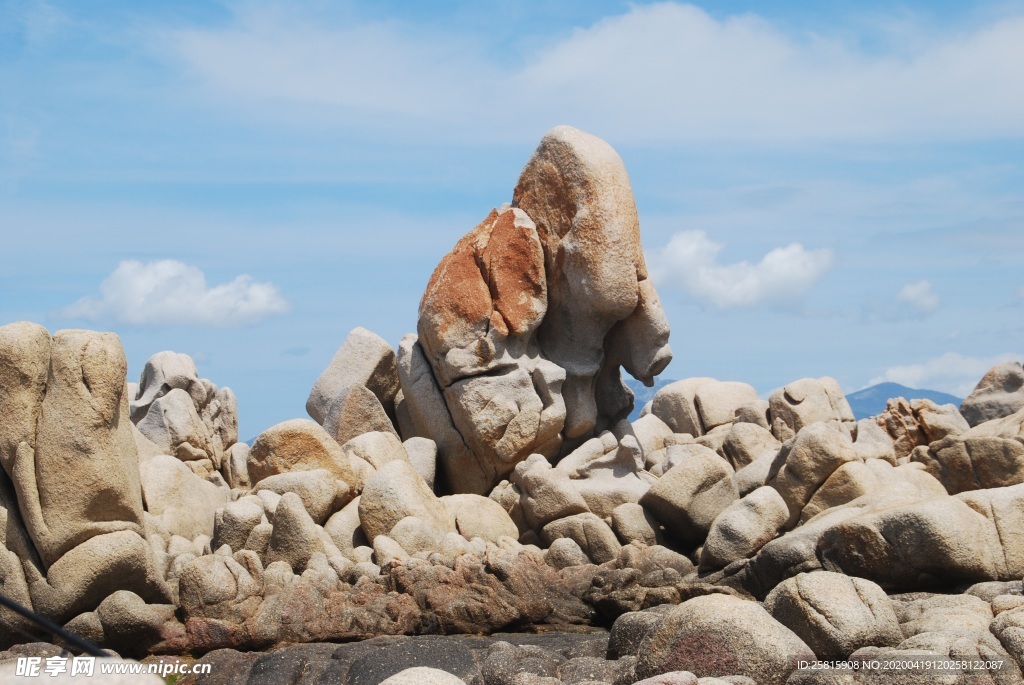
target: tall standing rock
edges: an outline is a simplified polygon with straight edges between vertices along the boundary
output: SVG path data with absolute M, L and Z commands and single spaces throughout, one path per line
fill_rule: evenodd
M 640 241 L 639 222 L 628 176 L 620 157 L 606 142 L 571 127 L 559 126 L 547 133 L 521 174 L 513 195 L 513 204 L 532 217 L 543 245 L 548 284 L 548 311 L 537 334 L 544 355 L 567 372 L 562 392 L 566 407 L 565 437 L 575 439 L 588 437 L 606 414 L 607 406 L 598 406 L 595 384 L 606 358 L 622 366 L 632 375 L 649 385 L 671 360 L 668 324 L 648 275 Z
M 19 550 L 34 609 L 62 622 L 76 612 L 93 608 L 115 589 L 129 589 L 148 599 L 164 600 L 164 591 L 155 572 L 151 549 L 145 538 L 138 457 L 130 423 L 125 378 L 126 362 L 120 342 L 114 334 L 77 330 L 60 331 L 51 338 L 45 329 L 33 324 L 19 323 L 0 327 L 0 462 L 11 481 L 26 538 L 7 540 L 33 550 Z M 6 504 L 8 521 L 16 521 Z
M 531 453 L 552 458 L 566 454 L 595 433 L 625 418 L 633 406 L 632 395 L 620 379 L 620 367 L 647 384 L 671 361 L 668 324 L 643 260 L 636 209 L 623 162 L 607 143 L 567 126 L 550 131 L 523 170 L 514 194 L 514 206 L 496 210 L 457 243 L 434 270 L 420 305 L 417 341 L 403 340 L 398 356 L 398 373 L 408 414 L 418 433 L 437 442 L 442 473 L 452 491 L 484 494 Z
M 28 487 L 20 487 L 18 494 L 29 531 L 44 563 L 48 566 L 76 545 L 96 535 L 122 530 L 144 534 L 140 479 L 136 448 L 129 421 L 125 384 L 127 363 L 119 341 L 114 334 L 75 330 L 59 331 L 53 338 L 47 387 L 40 413 L 36 442 L 34 492 Z M 28 482 L 16 477 L 16 485 L 28 486 Z

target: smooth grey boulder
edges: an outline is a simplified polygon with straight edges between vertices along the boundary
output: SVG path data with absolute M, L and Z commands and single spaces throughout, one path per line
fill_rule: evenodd
M 993 367 L 985 374 L 971 393 L 960 406 L 960 411 L 972 428 L 984 422 L 1010 415 L 1024 408 L 1024 368 L 1020 362 L 1004 362 Z
M 674 607 L 642 642 L 638 650 L 635 674 L 638 680 L 673 671 L 686 670 L 700 677 L 747 676 L 764 685 L 783 685 L 794 670 L 798 659 L 814 660 L 814 653 L 795 633 L 777 621 L 758 603 L 723 594 L 713 594 L 695 598 Z
M 734 561 L 751 557 L 782 531 L 788 518 L 788 507 L 776 490 L 770 487 L 762 486 L 740 499 L 733 502 L 715 518 L 701 551 L 699 569 L 703 573 L 721 569 Z
M 622 547 L 612 530 L 602 519 L 591 513 L 583 513 L 555 520 L 545 525 L 542 531 L 542 538 L 549 547 L 556 539 L 569 537 L 574 540 L 593 563 L 599 564 L 615 559 Z
M 853 413 L 837 381 L 830 377 L 823 377 L 818 379 L 806 378 L 795 381 L 772 393 L 769 400 L 772 432 L 781 441 L 787 441 L 795 435 L 803 428 L 819 422 L 834 424 L 838 426 L 853 424 L 855 420 Z
M 859 648 L 867 646 L 895 647 L 903 641 L 904 635 L 890 601 L 882 588 L 868 580 L 825 571 L 803 573 L 782 582 L 765 598 L 764 607 L 777 620 L 797 634 L 814 652 L 820 659 L 843 660 Z
M 394 416 L 394 400 L 399 388 L 395 352 L 383 339 L 365 328 L 357 327 L 349 333 L 327 367 L 318 378 L 311 391 L 306 404 L 307 413 L 318 423 L 324 424 L 332 405 L 352 386 L 363 386 L 376 396 L 388 416 Z
M 715 453 L 707 449 L 692 454 L 685 460 L 668 470 L 647 492 L 638 502 L 646 509 L 663 525 L 668 532 L 686 544 L 696 546 L 704 541 L 716 517 L 734 501 L 738 499 L 738 493 L 732 478 L 733 472 L 729 464 Z

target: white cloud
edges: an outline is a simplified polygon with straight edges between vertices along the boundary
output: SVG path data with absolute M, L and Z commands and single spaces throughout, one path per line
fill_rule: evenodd
M 1024 355 L 1017 353 L 1010 353 L 987 357 L 972 357 L 950 352 L 916 364 L 890 367 L 882 374 L 869 381 L 868 386 L 884 382 L 893 382 L 917 389 L 931 389 L 950 393 L 959 397 L 966 397 L 973 389 L 989 369 L 997 364 L 1008 361 L 1019 361 L 1024 359 Z
M 120 323 L 144 326 L 163 326 L 186 325 L 221 327 L 234 327 L 254 324 L 270 316 L 287 312 L 290 306 L 274 284 L 254 281 L 249 275 L 240 275 L 231 282 L 209 287 L 202 270 L 178 261 L 168 259 L 144 263 L 132 260 L 122 261 L 100 285 L 100 298 L 88 296 L 57 312 L 58 316 L 90 320 L 110 320 Z
M 701 301 L 707 301 L 721 309 L 753 306 L 761 303 L 789 306 L 824 275 L 832 265 L 832 252 L 828 249 L 806 250 L 799 242 L 771 250 L 756 264 L 743 261 L 731 264 L 718 264 L 717 257 L 724 246 L 711 241 L 703 231 L 686 231 L 675 234 L 664 248 L 648 254 L 647 258 L 652 278 L 661 286 L 676 286 Z
M 907 304 L 916 310 L 923 313 L 928 313 L 933 312 L 939 308 L 941 303 L 939 298 L 932 288 L 931 283 L 927 280 L 923 280 L 912 283 L 906 283 L 897 294 L 897 300 Z
M 528 55 L 524 63 L 509 63 L 486 40 L 398 22 L 338 20 L 250 4 L 236 5 L 235 22 L 226 27 L 189 29 L 172 33 L 161 44 L 203 84 L 248 112 L 286 111 L 294 116 L 322 116 L 315 107 L 329 108 L 336 123 L 393 127 L 394 117 L 416 120 L 464 137 L 484 131 L 530 137 L 556 123 L 573 123 L 615 141 L 737 139 L 752 140 L 973 138 L 1024 134 L 1024 89 L 1014 88 L 1024 56 L 1024 15 L 1003 17 L 978 28 L 941 35 L 920 25 L 913 40 L 896 40 L 897 49 L 865 48 L 890 29 L 884 19 L 871 31 L 855 36 L 794 35 L 751 13 L 717 20 L 696 6 L 669 2 L 639 6 L 576 31 Z M 245 100 L 260 101 L 258 110 Z

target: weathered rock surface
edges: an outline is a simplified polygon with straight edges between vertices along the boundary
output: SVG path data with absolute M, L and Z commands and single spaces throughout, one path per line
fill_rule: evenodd
M 181 461 L 168 455 L 158 455 L 140 465 L 142 492 L 147 512 L 158 520 L 160 529 L 166 536 L 177 535 L 191 540 L 200 535 L 213 536 L 216 511 L 227 504 L 230 498 L 229 490 L 199 477 Z
M 61 622 L 82 611 L 94 609 L 104 597 L 118 589 L 129 589 L 151 601 L 166 601 L 167 593 L 155 568 L 152 551 L 146 540 L 137 448 L 130 425 L 125 376 L 127 364 L 119 341 L 114 334 L 75 330 L 60 331 L 52 337 L 36 324 L 18 323 L 0 326 L 0 418 L 0 462 L 6 475 L 0 478 L 0 510 L 4 515 L 3 552 L 0 562 L 5 568 L 3 586 L 35 610 Z
M 824 532 L 818 544 L 818 553 L 827 569 L 869 579 L 888 589 L 917 589 L 923 587 L 1006 579 L 1005 559 L 997 531 L 990 521 L 963 502 L 953 497 L 945 497 L 863 513 L 841 522 Z
M 732 470 L 728 463 L 710 450 L 704 449 L 692 454 L 678 465 L 671 468 L 640 500 L 640 504 L 651 513 L 669 532 L 687 544 L 696 546 L 704 541 L 716 517 L 739 497 L 732 479 Z
M 774 435 L 781 441 L 787 441 L 799 432 L 804 427 L 820 422 L 841 426 L 854 424 L 853 413 L 838 384 L 833 378 L 825 377 L 818 379 L 805 378 L 791 383 L 773 393 L 769 400 L 772 421 L 771 428 Z
M 154 355 L 147 361 L 140 378 L 136 393 L 129 402 L 131 419 L 142 434 L 156 445 L 162 452 L 188 462 L 204 462 L 198 468 L 204 476 L 215 470 L 220 470 L 228 451 L 238 440 L 237 417 L 237 401 L 230 388 L 219 388 L 208 379 L 200 378 L 194 362 L 188 355 L 165 351 Z
M 702 573 L 720 569 L 735 561 L 751 557 L 782 531 L 789 515 L 786 503 L 774 488 L 763 486 L 726 507 L 714 520 L 702 549 L 699 567 Z
M 307 412 L 317 423 L 324 424 L 333 405 L 353 386 L 361 386 L 369 391 L 376 397 L 388 416 L 394 416 L 394 401 L 399 388 L 394 350 L 381 338 L 365 328 L 357 327 L 348 334 L 329 365 L 317 379 L 306 403 Z
M 291 471 L 325 469 L 336 475 L 340 479 L 353 486 L 360 482 L 353 470 L 351 463 L 341 448 L 320 425 L 305 419 L 295 419 L 280 423 L 266 430 L 257 437 L 249 451 L 247 469 L 251 481 L 254 485 L 266 477 Z
M 802 511 L 814 494 L 839 467 L 858 458 L 849 437 L 828 422 L 818 422 L 799 429 L 791 441 L 784 444 L 771 468 L 766 484 L 776 489 L 788 506 L 790 514 L 787 527 L 791 527 L 796 524 Z
M 986 373 L 972 392 L 961 405 L 960 410 L 970 426 L 974 427 L 984 422 L 1005 417 L 1024 408 L 1024 368 L 1020 362 L 1005 362 L 995 366 Z
M 435 270 L 421 300 L 417 342 L 404 341 L 399 351 L 399 376 L 411 423 L 421 435 L 436 441 L 448 485 L 455 491 L 485 494 L 531 453 L 556 457 L 627 416 L 633 399 L 621 381 L 619 367 L 648 383 L 669 363 L 668 325 L 643 261 L 635 206 L 623 163 L 606 143 L 567 126 L 550 131 L 524 169 L 514 193 L 514 206 L 493 211 L 480 225 L 461 239 Z M 430 405 L 440 397 L 444 408 Z
M 548 290 L 548 309 L 537 335 L 545 356 L 567 372 L 563 392 L 566 407 L 565 436 L 574 439 L 587 437 L 605 416 L 613 424 L 618 418 L 605 413 L 609 407 L 598 406 L 594 385 L 601 367 L 610 360 L 620 364 L 632 375 L 650 385 L 672 358 L 667 344 L 669 328 L 647 273 L 640 242 L 639 225 L 629 180 L 620 157 L 604 141 L 564 125 L 547 133 L 521 174 L 513 195 L 513 204 L 532 218 L 542 243 Z M 618 329 L 610 336 L 611 349 L 604 346 L 614 326 Z
M 905 639 L 898 620 L 884 589 L 867 580 L 823 571 L 800 574 L 781 583 L 765 598 L 764 607 L 776 619 L 795 633 L 822 659 L 843 660 L 859 648 L 868 646 L 895 647 Z
M 794 672 L 796 658 L 917 655 L 1004 661 L 981 676 L 999 685 L 1021 682 L 1024 598 L 1024 407 L 1013 410 L 1015 369 L 991 372 L 972 399 L 978 419 L 970 424 L 955 407 L 895 398 L 881 415 L 856 422 L 834 379 L 796 380 L 763 402 L 747 384 L 694 377 L 662 388 L 636 422 L 625 420 L 633 399 L 621 382 L 621 368 L 649 384 L 668 360 L 667 325 L 643 263 L 635 209 L 622 162 L 606 144 L 573 129 L 559 128 L 548 134 L 522 173 L 513 206 L 495 210 L 442 260 L 426 289 L 415 336 L 404 337 L 397 354 L 368 330 L 353 330 L 313 389 L 307 408 L 316 421 L 296 420 L 270 427 L 249 446 L 236 442 L 234 396 L 199 377 L 190 357 L 167 352 L 151 358 L 138 384 L 124 383 L 125 360 L 115 336 L 82 331 L 49 332 L 30 323 L 0 326 L 0 591 L 99 643 L 130 655 L 191 653 L 223 667 L 209 682 L 369 683 L 457 679 L 477 685 L 541 685 L 648 682 L 713 684 L 856 682 L 860 674 Z M 543 643 L 543 636 L 429 642 L 409 640 L 408 635 L 582 628 L 613 625 L 612 638 Z M 0 650 L 26 624 L 0 610 Z M 233 652 L 309 642 L 349 642 L 390 635 L 371 644 L 312 644 L 260 654 Z
M 981 489 L 1005 487 L 1024 482 L 1024 408 L 1015 413 L 1002 418 L 989 421 L 961 433 L 946 436 L 924 447 L 919 447 L 911 454 L 911 460 L 923 464 L 927 471 L 941 482 L 950 494 Z
M 421 517 L 442 532 L 455 532 L 455 518 L 429 488 L 408 462 L 399 460 L 387 463 L 367 482 L 360 497 L 358 508 L 360 521 L 367 538 L 371 540 L 378 535 L 387 535 L 397 523 L 407 516 Z
M 744 675 L 766 685 L 783 684 L 796 667 L 795 659 L 813 659 L 813 653 L 799 637 L 775 619 L 757 603 L 721 594 L 712 594 L 684 602 L 667 613 L 664 619 L 640 645 L 635 671 L 637 678 L 646 678 L 673 671 L 687 670 L 700 677 L 716 677 L 732 675 Z

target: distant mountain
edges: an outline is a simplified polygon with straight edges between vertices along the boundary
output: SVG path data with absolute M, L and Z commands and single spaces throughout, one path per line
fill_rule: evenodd
M 939 405 L 948 404 L 953 404 L 959 407 L 963 399 L 946 393 L 932 390 L 910 388 L 896 383 L 888 382 L 872 386 L 846 395 L 848 401 L 857 420 L 883 413 L 889 399 L 902 397 L 908 400 L 917 399 L 929 399 Z
M 657 391 L 669 384 L 675 381 L 672 379 L 656 379 L 654 386 L 649 388 L 643 385 L 643 383 L 630 377 L 624 373 L 623 383 L 634 393 L 634 408 L 628 418 L 631 422 L 639 418 L 640 413 L 646 403 L 652 400 Z

